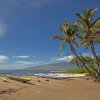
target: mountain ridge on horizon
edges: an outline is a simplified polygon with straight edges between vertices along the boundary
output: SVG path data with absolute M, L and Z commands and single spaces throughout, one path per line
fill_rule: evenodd
M 26 70 L 47 70 L 60 71 L 64 71 L 72 68 L 76 68 L 78 67 L 74 64 L 72 64 L 68 62 L 63 62 L 59 63 L 56 63 L 43 65 L 33 67 L 27 68 L 23 68 Z

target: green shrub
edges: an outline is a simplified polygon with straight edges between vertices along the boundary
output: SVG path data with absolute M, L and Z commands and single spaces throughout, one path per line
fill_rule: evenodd
M 65 72 L 68 73 L 73 73 L 71 74 L 78 73 L 89 73 L 86 68 L 82 67 L 84 68 L 82 68 L 70 69 Z

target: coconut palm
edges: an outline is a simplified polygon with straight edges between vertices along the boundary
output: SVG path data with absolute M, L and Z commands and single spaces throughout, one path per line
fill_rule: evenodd
M 86 60 L 82 60 L 76 52 L 75 47 L 76 46 L 78 46 L 77 41 L 76 43 L 77 35 L 78 28 L 76 24 L 72 25 L 69 21 L 67 21 L 65 22 L 64 23 L 60 25 L 60 30 L 64 33 L 62 34 L 57 34 L 51 38 L 54 39 L 58 39 L 62 41 L 62 44 L 60 48 L 59 49 L 59 54 L 60 54 L 62 50 L 63 50 L 67 43 L 68 45 L 69 43 L 70 50 L 72 54 L 78 58 L 81 63 L 82 61 L 83 66 L 92 74 L 92 76 L 96 77 L 95 74 L 92 73 L 90 69 L 89 71 L 89 68 L 86 66 L 85 61 Z
M 70 50 L 73 55 L 78 59 L 76 60 L 75 60 L 78 66 L 79 66 L 78 60 L 91 74 L 91 75 L 97 79 L 98 77 L 100 80 L 100 60 L 98 56 L 96 54 L 94 45 L 100 43 L 100 18 L 96 18 L 98 19 L 94 20 L 94 15 L 97 9 L 98 8 L 94 8 L 89 10 L 88 9 L 84 9 L 83 14 L 82 16 L 80 13 L 76 13 L 76 14 L 78 17 L 78 18 L 77 22 L 73 25 L 68 21 L 67 21 L 60 25 L 60 31 L 64 32 L 62 33 L 64 34 L 57 34 L 51 39 L 58 39 L 62 41 L 62 44 L 60 48 L 59 49 L 59 54 L 60 54 L 62 50 L 63 50 L 67 43 L 68 45 L 69 43 Z M 94 57 L 93 57 L 97 64 L 97 68 L 94 67 L 93 61 L 91 61 L 87 58 L 84 58 L 80 52 L 80 56 L 79 54 L 77 54 L 75 47 L 79 47 L 78 48 L 81 46 L 85 46 L 83 47 L 88 48 L 90 47 Z M 92 68 L 92 72 L 91 70 Z
M 96 54 L 94 45 L 97 44 L 99 44 L 100 42 L 100 17 L 95 20 L 94 19 L 94 15 L 97 9 L 98 8 L 93 8 L 89 10 L 88 9 L 84 9 L 83 14 L 82 16 L 80 13 L 76 13 L 76 14 L 78 17 L 77 24 L 79 28 L 79 32 L 80 31 L 78 35 L 80 39 L 80 41 L 79 45 L 81 45 L 85 47 L 85 48 L 89 48 L 90 47 L 96 61 L 98 67 L 98 71 L 99 75 L 98 73 L 99 77 L 100 77 L 100 60 Z
M 64 23 L 59 26 L 60 31 L 64 32 L 62 33 L 64 34 L 57 34 L 51 38 L 54 39 L 58 39 L 62 41 L 62 44 L 60 48 L 59 49 L 59 55 L 61 53 L 67 43 L 68 43 L 70 47 L 70 51 L 73 52 L 71 45 L 73 45 L 71 44 L 77 45 L 76 41 L 75 43 L 76 35 L 75 33 L 77 32 L 77 26 L 75 25 L 70 25 L 72 24 L 68 21 L 65 21 Z
M 83 13 L 83 17 L 81 14 L 77 13 L 75 14 L 78 16 L 78 20 L 77 23 L 80 30 L 80 33 L 78 34 L 81 39 L 80 45 L 84 45 L 87 49 L 91 44 L 91 49 L 95 57 L 97 57 L 94 49 L 94 44 L 96 43 L 100 43 L 100 18 L 95 19 L 97 20 L 92 19 L 94 18 L 95 11 L 98 9 L 94 8 L 89 10 L 88 9 L 84 9 Z M 98 61 L 100 62 L 99 58 Z

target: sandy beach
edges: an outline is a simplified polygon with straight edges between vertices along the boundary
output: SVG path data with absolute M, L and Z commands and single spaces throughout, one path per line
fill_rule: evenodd
M 33 76 L 32 79 L 33 80 L 28 83 L 30 84 L 23 83 L 8 79 L 8 82 L 3 82 L 0 78 L 0 100 L 100 100 L 100 83 L 96 83 L 91 80 L 87 80 L 82 78 L 72 78 L 60 80 L 54 79 L 39 78 L 35 76 Z

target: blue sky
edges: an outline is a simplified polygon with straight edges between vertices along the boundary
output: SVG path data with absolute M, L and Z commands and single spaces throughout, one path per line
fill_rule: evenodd
M 79 12 L 83 10 L 82 9 L 86 7 L 90 8 L 95 7 L 100 7 L 100 0 L 0 0 L 0 69 L 12 69 L 29 67 L 41 65 L 49 63 L 53 63 L 57 61 L 61 61 L 65 60 L 65 58 L 69 60 L 71 57 L 70 52 L 66 47 L 66 49 L 63 54 L 62 57 L 58 58 L 57 56 L 57 52 L 61 42 L 55 41 L 50 41 L 50 37 L 51 37 L 56 33 L 60 33 L 59 28 L 58 29 L 59 24 L 68 19 L 72 21 L 73 23 L 76 19 L 75 14 L 75 12 Z M 99 9 L 96 14 L 96 18 L 100 16 L 100 9 Z M 88 53 L 83 50 L 84 55 L 85 54 L 90 54 Z M 99 54 L 99 48 L 98 46 L 97 51 Z

